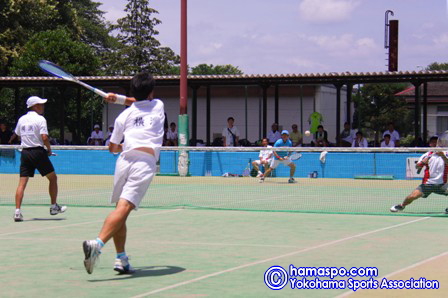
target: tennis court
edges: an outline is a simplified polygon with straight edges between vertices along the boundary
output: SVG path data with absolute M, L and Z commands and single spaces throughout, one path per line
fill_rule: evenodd
M 238 297 L 334 297 L 354 293 L 349 289 L 291 289 L 289 284 L 279 291 L 269 290 L 264 281 L 265 272 L 274 264 L 287 269 L 291 264 L 297 267 L 378 267 L 378 280 L 385 276 L 391 279 L 425 278 L 440 281 L 440 290 L 358 290 L 353 295 L 364 297 L 398 297 L 413 296 L 438 297 L 446 295 L 448 279 L 444 269 L 448 265 L 445 209 L 447 204 L 445 198 L 438 196 L 418 200 L 400 216 L 388 216 L 390 206 L 401 201 L 408 192 L 417 185 L 416 181 L 391 180 L 377 181 L 345 179 L 321 179 L 302 178 L 295 184 L 287 184 L 285 178 L 267 178 L 265 183 L 259 184 L 257 179 L 248 177 L 231 178 L 217 177 L 156 177 L 145 199 L 144 207 L 130 215 L 127 251 L 137 272 L 133 275 L 117 275 L 112 269 L 115 254 L 112 242 L 107 244 L 102 254 L 100 263 L 91 276 L 86 273 L 83 264 L 82 241 L 96 236 L 110 208 L 99 208 L 107 204 L 113 177 L 105 175 L 59 175 L 60 201 L 70 206 L 66 214 L 53 217 L 48 214 L 47 182 L 42 177 L 31 179 L 25 195 L 23 211 L 26 221 L 14 224 L 12 200 L 18 177 L 13 174 L 1 174 L 0 238 L 2 242 L 5 270 L 1 272 L 2 296 L 101 297 Z M 367 280 L 367 277 L 353 276 L 353 280 Z M 343 276 L 335 280 L 348 280 L 349 276 Z

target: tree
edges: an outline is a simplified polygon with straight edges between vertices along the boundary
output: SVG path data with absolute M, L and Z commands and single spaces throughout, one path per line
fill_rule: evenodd
M 426 67 L 426 70 L 448 70 L 448 63 L 440 63 L 434 62 L 432 63 Z
M 93 49 L 89 46 L 77 40 L 65 29 L 58 29 L 38 33 L 31 38 L 24 48 L 20 57 L 14 60 L 11 69 L 11 75 L 30 76 L 43 76 L 42 71 L 37 67 L 37 63 L 40 59 L 44 59 L 52 61 L 62 66 L 71 73 L 78 76 L 101 75 L 100 69 L 101 61 Z M 32 94 L 42 95 L 49 99 L 49 103 L 46 107 L 46 115 L 50 130 L 57 127 L 62 128 L 59 135 L 61 139 L 65 128 L 73 134 L 75 140 L 79 143 L 81 139 L 85 139 L 90 132 L 92 121 L 101 121 L 103 102 L 90 92 L 81 89 L 82 95 L 80 105 L 80 119 L 78 119 L 78 112 L 77 91 L 80 87 L 74 84 L 67 87 L 23 90 L 21 101 L 23 104 L 28 96 Z M 8 115 L 1 115 L 8 119 Z M 78 126 L 82 125 L 82 129 Z
M 393 122 L 403 136 L 413 130 L 412 115 L 405 102 L 395 96 L 395 94 L 407 88 L 407 84 L 364 84 L 361 88 L 359 93 L 353 99 L 356 111 L 354 123 L 356 128 L 362 131 L 366 134 L 366 130 L 371 130 L 374 134 L 376 144 L 379 140 L 379 133 L 386 130 L 388 122 Z
M 107 63 L 108 65 L 107 69 L 109 73 L 121 75 L 131 75 L 144 70 L 160 75 L 170 73 L 172 67 L 179 63 L 180 59 L 170 48 L 161 46 L 160 42 L 155 38 L 159 33 L 155 28 L 162 21 L 152 16 L 158 13 L 158 11 L 150 7 L 147 0 L 128 0 L 125 10 L 127 14 L 125 17 L 118 20 L 116 25 L 111 26 L 112 29 L 118 32 L 117 37 L 120 45 L 109 54 Z
M 220 75 L 233 74 L 238 75 L 243 73 L 237 66 L 233 66 L 229 64 L 225 65 L 218 65 L 214 66 L 213 64 L 200 64 L 192 68 L 191 74 L 196 75 Z

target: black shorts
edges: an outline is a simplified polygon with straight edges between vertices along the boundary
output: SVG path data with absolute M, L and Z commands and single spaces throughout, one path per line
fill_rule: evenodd
M 49 158 L 46 150 L 42 147 L 34 147 L 32 148 L 25 148 L 22 150 L 21 157 L 20 173 L 20 177 L 34 177 L 35 170 L 37 169 L 42 176 L 45 176 L 52 172 L 54 172 L 54 168 Z
M 435 193 L 441 195 L 447 196 L 448 194 L 447 189 L 448 185 L 444 184 L 420 184 L 416 189 L 423 193 L 423 196 L 421 197 L 425 198 L 428 197 L 431 193 Z

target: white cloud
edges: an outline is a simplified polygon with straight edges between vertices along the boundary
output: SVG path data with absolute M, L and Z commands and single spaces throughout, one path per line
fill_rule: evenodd
M 439 35 L 438 37 L 434 38 L 433 42 L 434 42 L 436 46 L 444 46 L 444 47 L 448 46 L 448 34 L 446 33 Z
M 306 21 L 314 23 L 334 23 L 343 21 L 348 20 L 355 9 L 360 3 L 356 0 L 303 0 L 299 6 L 299 12 L 301 17 Z
M 222 48 L 223 44 L 221 43 L 215 42 L 211 42 L 211 43 L 199 45 L 198 50 L 198 52 L 199 54 L 208 55 L 214 54 L 215 52 L 221 48 Z

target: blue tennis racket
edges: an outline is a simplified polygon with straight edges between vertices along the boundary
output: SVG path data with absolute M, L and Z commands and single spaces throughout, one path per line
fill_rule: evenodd
M 98 89 L 78 80 L 78 79 L 71 74 L 69 73 L 59 66 L 49 61 L 45 60 L 40 60 L 38 64 L 39 67 L 44 71 L 52 75 L 63 79 L 72 82 L 76 83 L 103 97 L 107 97 L 107 93 L 103 92 L 103 91 Z

